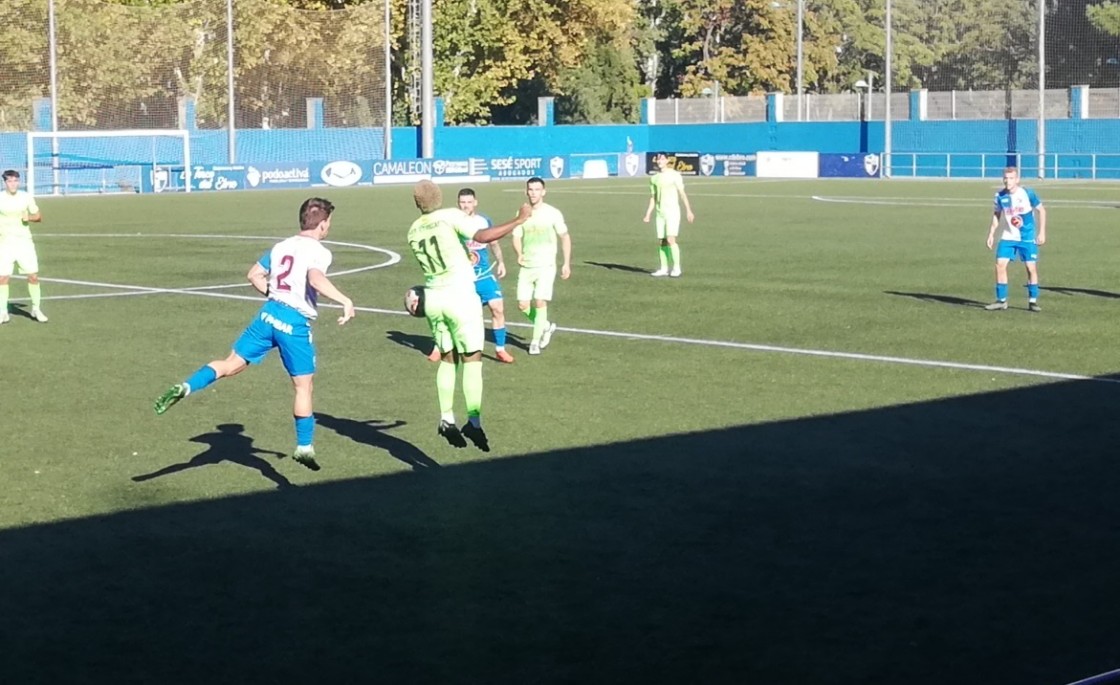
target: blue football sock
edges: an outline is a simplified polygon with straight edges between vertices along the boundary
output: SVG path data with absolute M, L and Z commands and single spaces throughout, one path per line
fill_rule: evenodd
M 496 348 L 504 348 L 506 343 L 506 327 L 492 329 Z
M 1035 283 L 1036 284 L 1028 284 L 1028 290 L 1029 300 L 1033 301 L 1037 300 L 1039 296 L 1039 284 Z
M 995 289 L 996 299 L 999 301 L 1004 301 L 1007 299 L 1008 287 L 1008 283 L 997 283 Z
M 314 416 L 308 416 L 302 417 L 298 416 L 294 416 L 295 429 L 297 446 L 309 446 L 313 444 L 313 438 L 315 423 Z
M 200 391 L 210 385 L 217 379 L 217 375 L 214 369 L 208 365 L 204 365 L 188 378 L 185 382 L 192 393 Z

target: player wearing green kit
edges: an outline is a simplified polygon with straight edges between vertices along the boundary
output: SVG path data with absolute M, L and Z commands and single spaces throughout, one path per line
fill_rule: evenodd
M 472 240 L 479 243 L 490 243 L 508 234 L 529 217 L 530 207 L 523 204 L 516 219 L 503 224 L 482 229 L 458 208 L 441 209 L 443 193 L 435 183 L 425 180 L 414 185 L 414 201 L 422 215 L 411 224 L 407 237 L 410 249 L 422 268 L 425 278 L 424 311 L 437 347 L 443 355 L 435 376 L 441 416 L 437 432 L 455 447 L 465 447 L 467 437 L 481 450 L 489 452 L 489 443 L 481 424 L 481 409 L 483 389 L 481 360 L 485 334 L 481 301 L 475 289 L 475 272 L 466 243 Z M 456 425 L 453 407 L 459 365 L 463 368 L 463 394 L 466 401 L 468 421 L 461 429 Z
M 546 194 L 545 183 L 540 177 L 533 177 L 526 182 L 526 195 L 532 208 L 532 216 L 513 231 L 513 245 L 520 267 L 517 288 L 518 308 L 533 321 L 533 332 L 529 350 L 529 355 L 538 355 L 547 347 L 556 328 L 556 324 L 548 319 L 548 304 L 552 300 L 556 273 L 557 244 L 562 248 L 563 259 L 560 273 L 563 280 L 570 278 L 571 240 L 562 212 L 543 201 Z
M 655 220 L 657 235 L 659 242 L 660 268 L 650 274 L 655 277 L 681 277 L 680 250 L 677 242 L 680 226 L 680 200 L 684 204 L 688 223 L 694 222 L 694 215 L 683 184 L 683 178 L 679 172 L 670 168 L 668 155 L 662 151 L 655 155 L 654 160 L 658 170 L 650 179 L 650 198 L 643 221 L 647 223 L 656 209 Z
M 41 288 L 38 276 L 38 259 L 29 224 L 41 222 L 41 213 L 32 195 L 26 191 L 20 189 L 20 173 L 11 169 L 3 172 L 4 191 L 0 191 L 0 324 L 8 323 L 10 319 L 8 308 L 10 279 L 16 267 L 27 277 L 28 289 L 31 301 L 31 318 L 41 323 L 46 323 L 48 319 L 41 310 Z

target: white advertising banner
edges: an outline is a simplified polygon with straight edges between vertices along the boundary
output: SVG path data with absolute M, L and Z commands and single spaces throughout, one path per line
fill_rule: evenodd
M 756 172 L 756 177 L 779 178 L 817 178 L 819 169 L 819 152 L 758 151 L 757 155 Z

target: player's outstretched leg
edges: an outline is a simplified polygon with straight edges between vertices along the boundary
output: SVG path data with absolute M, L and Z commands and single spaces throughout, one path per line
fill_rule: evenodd
M 182 384 L 177 384 L 172 386 L 159 397 L 155 400 L 154 410 L 157 415 L 161 415 L 187 395 L 186 387 Z
M 459 448 L 465 448 L 467 443 L 459 429 L 454 423 L 445 420 L 441 420 L 438 429 L 438 434 L 445 438 L 450 445 Z

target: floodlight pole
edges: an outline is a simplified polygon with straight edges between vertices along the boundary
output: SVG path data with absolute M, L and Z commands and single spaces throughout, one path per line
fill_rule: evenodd
M 57 66 L 57 40 L 55 4 L 54 0 L 48 1 L 49 58 L 51 115 L 51 133 L 58 133 L 58 112 L 59 108 Z M 52 179 L 51 194 L 59 195 L 60 189 L 59 168 L 58 161 L 59 149 L 57 136 L 51 136 L 51 157 Z M 30 164 L 34 166 L 34 151 L 32 148 L 29 155 Z M 29 187 L 30 193 L 35 194 L 35 187 Z M 30 169 L 29 176 L 34 172 Z
M 421 57 L 422 75 L 421 95 L 422 99 L 422 129 L 421 133 L 422 151 L 422 158 L 429 159 L 434 157 L 434 124 L 435 120 L 433 86 L 434 74 L 432 36 L 433 31 L 432 22 L 432 0 L 421 0 L 421 33 L 422 53 Z
M 804 4 L 805 0 L 798 0 L 797 5 L 797 63 L 796 80 L 797 102 L 797 118 L 799 122 L 804 120 L 803 109 L 803 35 L 804 13 Z
M 1036 130 L 1038 154 L 1038 179 L 1044 179 L 1046 166 L 1045 141 L 1045 68 L 1046 64 L 1045 55 L 1045 0 L 1037 0 L 1038 4 L 1038 65 L 1039 70 L 1038 89 L 1038 103 L 1039 109 Z
M 227 40 L 227 91 L 228 109 L 227 113 L 228 123 L 228 163 L 232 165 L 236 162 L 236 133 L 234 85 L 235 81 L 234 70 L 234 39 L 233 6 L 232 0 L 226 0 Z M 187 169 L 186 174 L 188 185 L 191 175 L 191 169 Z
M 892 80 L 892 0 L 886 0 L 885 29 L 885 63 L 884 90 L 885 98 L 884 131 L 884 153 L 881 167 L 883 177 L 887 178 L 891 177 L 892 133 L 891 92 Z
M 391 0 L 384 0 L 384 83 L 385 111 L 383 153 L 384 159 L 392 159 L 392 90 L 391 67 Z

